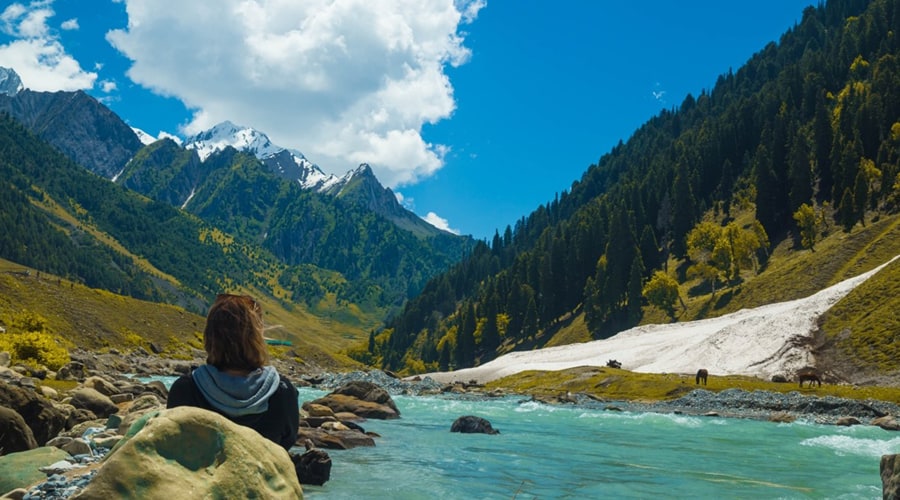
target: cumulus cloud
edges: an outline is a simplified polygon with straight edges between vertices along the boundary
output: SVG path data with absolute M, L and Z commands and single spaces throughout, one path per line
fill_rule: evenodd
M 422 125 L 449 118 L 455 109 L 452 84 L 443 70 L 465 63 L 470 56 L 460 28 L 476 18 L 484 0 L 238 0 L 125 0 L 129 22 L 127 28 L 110 31 L 106 39 L 133 62 L 127 74 L 133 81 L 162 95 L 178 97 L 195 113 L 183 133 L 196 133 L 226 119 L 262 130 L 279 144 L 300 149 L 325 170 L 340 174 L 366 161 L 382 182 L 391 187 L 414 183 L 442 168 L 447 147 L 425 141 L 421 136 Z
M 36 1 L 27 5 L 20 3 L 14 3 L 6 7 L 0 14 L 0 30 L 14 39 L 10 43 L 0 46 L 0 65 L 13 68 L 19 74 L 24 86 L 36 91 L 70 91 L 88 89 L 93 86 L 98 74 L 83 70 L 75 59 L 67 53 L 54 31 L 50 29 L 48 22 L 54 15 L 50 1 Z M 60 25 L 64 29 L 77 29 L 77 21 L 69 20 Z
M 423 219 L 430 224 L 439 229 L 458 235 L 460 234 L 460 230 L 451 228 L 450 229 L 448 220 L 443 218 L 439 216 L 433 212 L 429 212 Z

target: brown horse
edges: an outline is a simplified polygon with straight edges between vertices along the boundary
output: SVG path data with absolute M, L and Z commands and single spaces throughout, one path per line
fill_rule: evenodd
M 820 388 L 822 384 L 821 378 L 817 374 L 810 372 L 806 372 L 802 373 L 798 373 L 799 385 L 801 387 L 803 387 L 804 380 L 809 382 L 809 387 L 811 387 L 814 382 L 818 384 Z
M 699 369 L 696 375 L 696 384 L 700 384 L 702 379 L 702 381 L 703 385 L 707 385 L 708 372 L 707 369 Z

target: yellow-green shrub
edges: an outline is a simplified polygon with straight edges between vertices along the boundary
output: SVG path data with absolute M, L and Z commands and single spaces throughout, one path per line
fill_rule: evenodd
M 68 350 L 60 344 L 51 334 L 44 332 L 24 332 L 22 333 L 8 333 L 0 336 L 0 351 L 9 351 L 13 362 L 35 365 L 40 364 L 52 370 L 57 370 L 70 361 Z

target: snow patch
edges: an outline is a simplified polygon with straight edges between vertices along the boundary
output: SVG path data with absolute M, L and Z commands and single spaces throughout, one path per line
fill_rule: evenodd
M 437 372 L 424 375 L 443 383 L 474 380 L 484 383 L 527 370 L 557 371 L 580 366 L 604 366 L 609 359 L 619 360 L 625 370 L 648 373 L 674 373 L 693 374 L 701 367 L 716 375 L 745 375 L 768 379 L 777 374 L 793 374 L 797 369 L 814 364 L 808 341 L 819 317 L 861 283 L 898 258 L 898 256 L 872 270 L 834 285 L 806 298 L 743 310 L 715 318 L 679 323 L 637 326 L 607 339 L 529 351 L 511 352 L 480 366 L 449 372 Z

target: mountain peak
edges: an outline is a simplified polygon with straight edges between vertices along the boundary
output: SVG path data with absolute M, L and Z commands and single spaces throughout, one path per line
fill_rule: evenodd
M 238 150 L 250 153 L 261 159 L 279 152 L 284 149 L 273 144 L 265 134 L 249 127 L 238 126 L 229 121 L 223 121 L 210 129 L 188 138 L 186 142 L 186 148 L 195 150 L 202 161 L 206 160 L 210 155 L 229 146 L 233 147 Z
M 0 95 L 7 95 L 11 97 L 15 96 L 19 92 L 25 88 L 18 74 L 13 69 L 0 66 Z
M 186 148 L 195 150 L 202 161 L 206 160 L 209 156 L 230 146 L 237 150 L 251 154 L 264 163 L 272 171 L 285 178 L 296 181 L 304 188 L 322 192 L 328 191 L 342 180 L 337 177 L 323 172 L 319 167 L 308 160 L 300 151 L 289 149 L 273 144 L 266 134 L 249 127 L 240 126 L 228 121 L 223 121 L 212 128 L 189 138 L 185 142 Z

